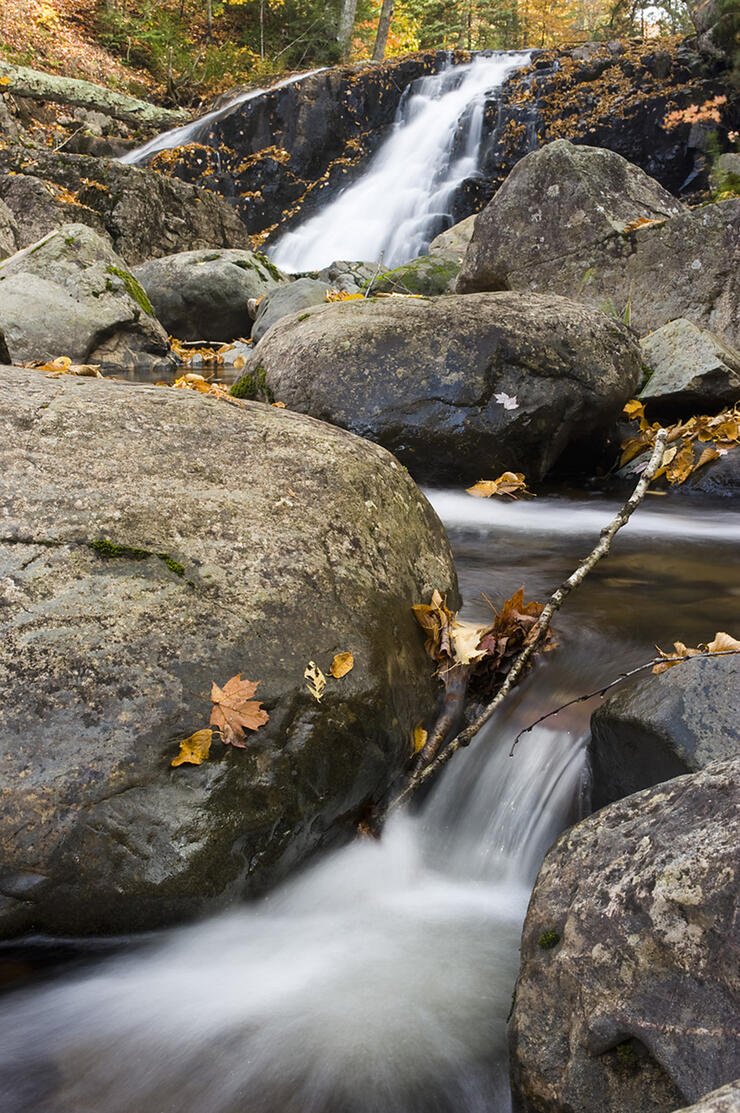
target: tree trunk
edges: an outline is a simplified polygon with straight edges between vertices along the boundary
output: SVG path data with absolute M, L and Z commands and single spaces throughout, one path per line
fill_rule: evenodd
M 384 60 L 389 31 L 394 8 L 394 4 L 395 0 L 383 0 L 376 38 L 373 53 L 373 60 L 379 62 Z
M 351 40 L 351 35 L 355 19 L 357 4 L 357 0 L 342 0 L 337 39 L 340 50 L 340 58 L 342 62 L 347 61 L 350 52 Z

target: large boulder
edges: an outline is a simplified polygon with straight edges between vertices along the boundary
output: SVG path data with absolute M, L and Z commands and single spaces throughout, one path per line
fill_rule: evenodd
M 678 1113 L 738 1113 L 740 1109 L 740 1078 L 705 1095 L 697 1102 L 676 1112 Z
M 246 306 L 249 299 L 259 299 L 289 280 L 263 257 L 246 250 L 201 250 L 181 253 L 148 261 L 133 269 L 134 276 L 144 289 L 153 306 L 156 316 L 168 332 L 182 340 L 230 341 L 239 337 L 248 337 L 253 325 Z
M 128 368 L 165 372 L 172 369 L 176 359 L 170 352 L 166 333 L 155 317 L 145 294 L 108 241 L 83 224 L 66 225 L 0 263 L 0 323 L 13 361 L 50 360 L 63 355 L 78 363 L 95 363 L 107 369 Z
M 737 806 L 740 790 L 740 761 L 715 762 L 702 771 L 635 794 L 596 813 L 561 836 L 544 860 L 529 907 L 522 939 L 522 962 L 509 1036 L 515 1108 L 520 1113 L 636 1113 L 668 1113 L 739 1076 L 740 1068 L 736 1026 L 738 982 L 736 961 Z
M 78 934 L 149 928 L 217 908 L 272 881 L 311 852 L 349 836 L 369 804 L 381 800 L 410 755 L 414 725 L 435 711 L 437 691 L 411 605 L 426 600 L 435 587 L 456 601 L 456 578 L 445 533 L 432 509 L 400 465 L 384 449 L 319 422 L 257 403 L 231 404 L 188 391 L 67 377 L 52 380 L 37 370 L 3 369 L 0 393 L 0 423 L 5 451 L 0 497 L 4 512 L 0 552 L 0 736 L 4 740 L 0 787 L 0 935 L 11 936 L 29 929 Z M 180 741 L 209 724 L 211 687 L 237 675 L 260 684 L 256 693 L 271 717 L 239 750 L 214 739 L 209 760 L 171 768 Z M 352 651 L 355 668 L 339 681 L 329 677 L 320 703 L 303 676 L 312 661 L 327 675 L 335 653 Z
M 740 399 L 740 352 L 723 343 L 721 339 L 682 318 L 678 318 L 646 336 L 641 343 L 645 364 L 651 375 L 638 397 L 649 406 L 650 415 L 671 416 L 678 412 L 686 414 L 716 412 Z
M 513 293 L 427 298 L 390 297 L 342 302 L 289 317 L 264 335 L 245 369 L 245 379 L 264 383 L 274 397 L 294 409 L 331 422 L 377 441 L 398 455 L 419 481 L 461 483 L 494 476 L 503 470 L 521 470 L 533 481 L 545 475 L 570 441 L 592 435 L 616 416 L 641 379 L 640 348 L 626 327 L 600 313 L 562 298 Z
M 621 234 L 635 220 L 667 218 L 678 214 L 686 209 L 654 179 L 619 155 L 606 149 L 574 145 L 565 140 L 558 140 L 524 157 L 514 168 L 490 203 L 477 217 L 457 287 L 460 292 L 521 288 L 524 284 L 546 290 L 549 279 L 573 255 L 577 264 L 604 241 Z
M 599 807 L 670 778 L 696 771 L 716 760 L 740 756 L 740 656 L 688 660 L 660 674 L 635 678 L 595 711 L 591 720 L 591 756 L 594 807 Z
M 405 263 L 391 270 L 381 271 L 372 279 L 367 288 L 373 293 L 385 292 L 425 296 L 430 297 L 451 293 L 454 289 L 462 260 L 462 253 L 449 249 L 440 249 Z
M 65 218 L 92 224 L 96 218 L 101 222 L 117 251 L 130 267 L 153 258 L 191 250 L 225 248 L 250 249 L 250 243 L 246 229 L 227 200 L 208 190 L 153 171 L 143 170 L 108 159 L 41 150 L 31 153 L 15 145 L 0 152 L 0 192 L 20 223 L 24 220 L 29 188 L 25 183 L 13 183 L 14 176 L 31 177 L 45 184 L 49 204 L 36 184 L 33 188 L 33 219 L 20 246 L 26 246 L 47 229 L 43 221 L 59 223 L 59 206 L 69 206 L 76 215 Z
M 555 293 L 587 303 L 626 320 L 642 335 L 680 316 L 715 333 L 729 344 L 740 347 L 740 200 L 728 200 L 687 212 L 651 179 L 614 153 L 557 142 L 523 159 L 476 222 L 475 231 L 458 280 L 457 291 L 516 289 Z
M 16 248 L 28 247 L 64 224 L 85 224 L 102 236 L 106 235 L 105 225 L 100 215 L 92 208 L 78 201 L 76 195 L 54 183 L 29 174 L 9 174 L 0 178 L 0 197 L 13 214 L 17 227 Z
M 326 296 L 332 288 L 327 282 L 309 277 L 302 277 L 267 294 L 259 304 L 250 336 L 254 343 L 258 342 L 272 326 L 282 319 L 306 309 L 326 304 Z

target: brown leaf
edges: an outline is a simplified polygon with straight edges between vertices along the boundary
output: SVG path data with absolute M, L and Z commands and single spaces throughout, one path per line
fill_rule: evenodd
M 317 702 L 321 702 L 323 697 L 326 685 L 326 678 L 314 661 L 309 661 L 308 665 L 304 671 L 304 678 L 306 679 L 309 692 L 313 695 Z
M 514 498 L 519 494 L 532 494 L 527 490 L 525 477 L 523 473 L 515 473 L 507 471 L 495 480 L 480 480 L 466 491 L 474 497 L 487 498 L 496 495 L 504 495 Z
M 333 677 L 338 679 L 343 677 L 354 668 L 354 658 L 351 651 L 336 654 L 333 660 L 330 668 L 330 672 Z
M 181 741 L 179 754 L 172 760 L 171 765 L 177 767 L 184 763 L 199 765 L 208 757 L 213 734 L 212 729 L 202 729 L 197 731 L 189 737 Z
M 219 731 L 223 742 L 243 749 L 246 745 L 244 729 L 256 731 L 269 720 L 269 715 L 262 707 L 260 701 L 251 700 L 259 683 L 240 679 L 242 674 L 237 674 L 228 681 L 222 689 L 214 682 L 212 686 L 211 699 L 214 705 L 210 720 L 211 725 Z
M 707 651 L 712 652 L 735 651 L 740 651 L 740 642 L 736 639 L 724 632 L 717 632 L 712 642 L 708 643 L 707 647 Z
M 412 609 L 419 624 L 427 635 L 425 645 L 426 653 L 436 661 L 451 661 L 453 654 L 450 631 L 453 615 L 446 606 L 445 599 L 436 588 L 432 595 L 431 603 L 414 605 Z

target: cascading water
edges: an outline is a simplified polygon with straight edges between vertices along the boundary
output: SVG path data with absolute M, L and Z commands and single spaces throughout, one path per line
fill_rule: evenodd
M 375 261 L 382 257 L 384 265 L 392 267 L 423 254 L 433 238 L 451 224 L 450 202 L 459 185 L 477 171 L 486 95 L 499 87 L 512 71 L 528 63 L 529 53 L 480 56 L 467 65 L 449 66 L 441 73 L 419 79 L 403 97 L 391 134 L 376 153 L 364 174 L 310 220 L 282 237 L 269 254 L 276 265 L 289 272 L 319 269 L 338 259 Z
M 583 738 L 589 710 L 580 704 L 522 737 L 513 760 L 507 755 L 514 733 L 548 709 L 651 657 L 653 641 L 665 644 L 677 636 L 694 645 L 721 627 L 735 604 L 740 513 L 703 504 L 700 511 L 658 503 L 639 510 L 616 541 L 612 552 L 557 617 L 559 648 L 524 681 L 472 746 L 456 755 L 417 817 L 397 816 L 379 842 L 360 841 L 331 856 L 262 902 L 197 925 L 166 933 L 130 955 L 0 1000 L 0 1108 L 3 1113 L 505 1113 L 509 1108 L 504 1039 L 518 961 L 518 939 L 531 885 L 543 854 L 561 829 L 581 815 L 585 768 Z M 547 498 L 507 505 L 474 500 L 455 492 L 432 492 L 432 501 L 450 528 L 464 592 L 473 601 L 469 615 L 479 622 L 489 608 L 480 591 L 500 601 L 525 581 L 528 597 L 543 598 L 576 564 L 616 509 L 607 500 Z

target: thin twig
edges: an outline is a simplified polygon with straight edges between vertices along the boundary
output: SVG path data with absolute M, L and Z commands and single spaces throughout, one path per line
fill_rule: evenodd
M 598 696 L 603 697 L 612 688 L 624 680 L 651 667 L 669 661 L 669 667 L 685 661 L 737 654 L 740 650 L 722 650 L 667 658 L 663 657 L 657 657 L 621 674 L 597 690 L 575 697 L 543 715 L 518 732 L 515 737 L 508 755 L 513 757 L 515 747 L 522 736 L 531 731 L 541 723 L 573 705 L 587 701 Z
M 515 659 L 496 695 L 469 726 L 461 732 L 424 768 L 412 774 L 404 788 L 389 804 L 385 816 L 405 803 L 419 788 L 439 771 L 460 748 L 468 745 L 479 731 L 490 719 L 514 686 L 548 631 L 552 619 L 572 590 L 579 585 L 596 564 L 608 553 L 614 536 L 627 522 L 633 512 L 642 501 L 651 481 L 661 464 L 667 437 L 666 429 L 659 429 L 651 456 L 633 493 L 608 526 L 601 531 L 599 542 L 569 577 L 556 589 L 530 632 L 526 645 Z

